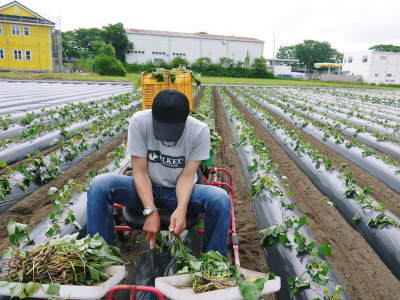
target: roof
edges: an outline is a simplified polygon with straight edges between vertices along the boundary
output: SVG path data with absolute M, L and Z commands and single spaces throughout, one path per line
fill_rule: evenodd
M 16 5 L 27 11 L 36 17 L 20 16 L 5 14 L 1 14 L 0 12 L 0 21 L 18 22 L 25 23 L 32 23 L 46 25 L 54 26 L 56 24 L 52 22 L 36 13 L 17 1 L 13 1 L 9 3 L 0 7 L 0 11 L 1 10 L 5 9 L 13 5 Z
M 172 36 L 179 37 L 203 38 L 204 39 L 220 39 L 231 40 L 242 41 L 260 43 L 264 43 L 264 41 L 254 38 L 244 37 L 230 36 L 220 35 L 216 35 L 197 33 L 186 33 L 180 32 L 158 31 L 154 30 L 134 29 L 126 29 L 126 32 L 135 34 L 135 33 L 139 34 L 156 35 Z

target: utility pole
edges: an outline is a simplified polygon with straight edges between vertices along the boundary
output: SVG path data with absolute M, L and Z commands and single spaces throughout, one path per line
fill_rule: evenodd
M 273 42 L 273 59 L 272 64 L 274 67 L 275 63 L 275 35 L 274 33 Z

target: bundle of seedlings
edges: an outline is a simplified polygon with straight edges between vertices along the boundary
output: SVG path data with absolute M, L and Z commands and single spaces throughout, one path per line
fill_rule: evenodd
M 18 283 L 10 288 L 10 293 L 21 298 L 32 296 L 40 289 L 42 284 L 48 284 L 47 295 L 59 296 L 60 285 L 70 285 L 91 286 L 99 282 L 107 281 L 111 277 L 105 271 L 106 267 L 117 265 L 122 265 L 125 263 L 119 258 L 120 254 L 119 249 L 113 246 L 109 246 L 100 235 L 97 234 L 93 237 L 87 236 L 78 240 L 78 233 L 75 234 L 52 238 L 48 243 L 27 250 L 18 248 L 14 246 L 9 248 L 3 257 L 5 260 L 2 273 L 0 275 L 0 286 L 10 283 Z M 15 223 L 11 225 L 16 229 L 13 234 L 18 236 L 10 235 L 10 240 L 16 241 L 21 239 L 22 235 L 27 232 L 22 229 L 23 224 Z
M 178 274 L 191 274 L 192 276 L 190 283 L 195 293 L 200 293 L 237 286 L 238 286 L 242 295 L 245 300 L 254 300 L 258 299 L 264 287 L 264 283 L 275 278 L 275 274 L 269 273 L 262 277 L 247 279 L 241 274 L 237 266 L 233 265 L 231 261 L 226 257 L 222 256 L 219 252 L 212 250 L 201 254 L 200 258 L 197 258 L 191 254 L 190 249 L 185 246 L 180 237 L 168 232 L 162 236 L 161 243 L 161 248 L 168 248 L 170 253 L 177 261 Z

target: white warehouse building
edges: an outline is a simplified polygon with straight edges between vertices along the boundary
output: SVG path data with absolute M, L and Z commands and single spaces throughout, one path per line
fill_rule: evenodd
M 368 51 L 349 52 L 345 52 L 343 59 L 342 73 L 348 75 L 361 76 L 364 83 L 387 84 L 400 84 L 400 53 L 386 52 L 367 50 Z
M 126 29 L 127 37 L 134 45 L 134 52 L 127 55 L 126 59 L 127 63 L 144 63 L 150 61 L 157 63 L 161 61 L 170 62 L 176 57 L 180 56 L 192 63 L 200 57 L 209 57 L 214 62 L 219 62 L 220 57 L 228 57 L 236 61 L 244 61 L 248 53 L 251 60 L 263 56 L 264 46 L 264 41 L 254 38 L 205 34 L 199 33 L 187 33 L 147 30 L 133 29 Z

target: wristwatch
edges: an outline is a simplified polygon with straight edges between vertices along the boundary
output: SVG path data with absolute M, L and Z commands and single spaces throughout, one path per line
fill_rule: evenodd
M 143 215 L 147 217 L 148 216 L 155 211 L 157 211 L 157 208 L 155 207 L 146 207 L 145 209 L 144 207 L 143 214 Z

